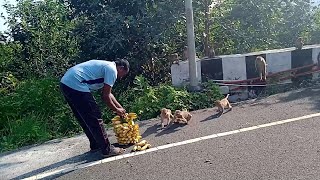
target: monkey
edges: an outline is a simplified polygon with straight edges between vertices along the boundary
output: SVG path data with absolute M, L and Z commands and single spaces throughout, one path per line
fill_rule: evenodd
M 261 56 L 257 56 L 255 62 L 255 67 L 257 71 L 258 71 L 260 76 L 260 80 L 262 81 L 262 79 L 266 80 L 266 68 L 267 64 L 265 59 Z
M 163 108 L 162 107 L 160 116 L 161 120 L 161 128 L 163 129 L 164 127 L 169 125 L 171 121 L 171 117 L 172 119 L 173 117 L 172 113 L 170 109 Z
M 183 61 L 189 60 L 188 59 L 188 46 L 185 46 L 183 52 Z
M 218 108 L 217 111 L 221 113 L 222 115 L 223 113 L 225 108 L 229 108 L 227 109 L 232 110 L 232 107 L 229 101 L 228 100 L 229 94 L 226 94 L 228 95 L 224 98 L 220 100 L 216 100 L 215 103 L 215 104 Z
M 213 47 L 209 46 L 209 47 L 208 51 L 209 50 L 208 54 L 209 52 L 208 57 L 210 58 L 214 58 L 215 56 L 215 51 Z
M 295 45 L 296 49 L 301 50 L 304 44 L 302 37 L 298 37 L 298 38 L 295 43 Z
M 168 57 L 168 60 L 173 64 L 178 64 L 179 66 L 179 57 L 178 53 L 172 53 L 174 54 L 170 54 Z
M 183 123 L 188 124 L 192 117 L 192 114 L 185 110 L 181 111 L 182 110 L 176 110 L 174 114 L 173 122 L 176 123 Z

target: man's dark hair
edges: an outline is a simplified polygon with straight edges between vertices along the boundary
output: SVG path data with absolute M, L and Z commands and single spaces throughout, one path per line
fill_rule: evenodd
M 130 68 L 129 62 L 125 59 L 117 59 L 115 62 L 117 67 L 122 67 L 129 72 L 129 68 Z

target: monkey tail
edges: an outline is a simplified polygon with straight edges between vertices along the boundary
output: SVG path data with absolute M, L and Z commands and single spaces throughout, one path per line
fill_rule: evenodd
M 227 100 L 230 94 L 227 94 L 226 98 Z

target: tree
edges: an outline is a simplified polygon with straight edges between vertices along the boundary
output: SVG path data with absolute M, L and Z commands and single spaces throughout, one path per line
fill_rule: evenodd
M 319 40 L 320 34 L 320 7 L 316 7 L 314 10 L 313 18 L 312 23 L 313 21 L 312 25 L 312 29 L 310 33 L 311 39 L 310 38 L 310 43 L 315 44 L 320 44 L 320 38 Z
M 103 0 L 88 1 L 82 0 L 77 1 L 73 0 L 67 0 L 68 6 L 72 13 L 72 17 L 80 19 L 81 23 L 77 27 L 76 32 L 77 36 L 81 37 L 81 56 L 83 61 L 93 58 L 112 60 L 126 57 L 129 59 L 132 69 L 128 82 L 131 83 L 136 75 L 141 74 L 145 75 L 154 85 L 166 81 L 170 78 L 170 63 L 166 59 L 166 55 L 179 50 L 175 49 L 178 47 L 177 42 L 183 44 L 183 40 L 179 39 L 180 36 L 176 32 L 177 25 L 184 10 L 184 6 L 183 2 L 174 0 L 111 0 L 107 1 Z
M 22 72 L 24 77 L 33 76 L 43 76 L 52 75 L 57 76 L 61 75 L 77 55 L 78 54 L 77 43 L 77 39 L 72 33 L 76 23 L 76 21 L 69 19 L 68 10 L 64 5 L 53 0 L 38 1 L 28 0 L 22 0 L 17 3 L 17 7 L 7 4 L 6 8 L 9 16 L 7 21 L 10 29 L 10 34 L 15 42 L 19 42 L 22 46 L 22 51 L 19 58 L 15 59 L 22 62 L 24 68 Z
M 311 20 L 311 7 L 309 2 L 305 0 L 282 1 L 278 0 L 268 0 L 264 1 L 254 0 L 224 0 L 216 11 L 212 12 L 215 19 L 214 23 L 211 28 L 210 26 L 213 37 L 215 33 L 216 42 L 219 44 L 219 51 L 231 53 L 242 53 L 275 48 L 292 47 L 297 36 L 308 36 L 307 32 L 308 32 L 312 23 Z

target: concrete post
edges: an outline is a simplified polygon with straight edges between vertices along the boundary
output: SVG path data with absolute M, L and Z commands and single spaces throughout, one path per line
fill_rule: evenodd
M 190 90 L 199 90 L 197 74 L 197 67 L 195 57 L 195 45 L 194 26 L 193 17 L 192 0 L 185 0 L 185 6 L 186 18 L 187 28 L 188 48 L 188 52 L 189 68 L 190 88 Z

